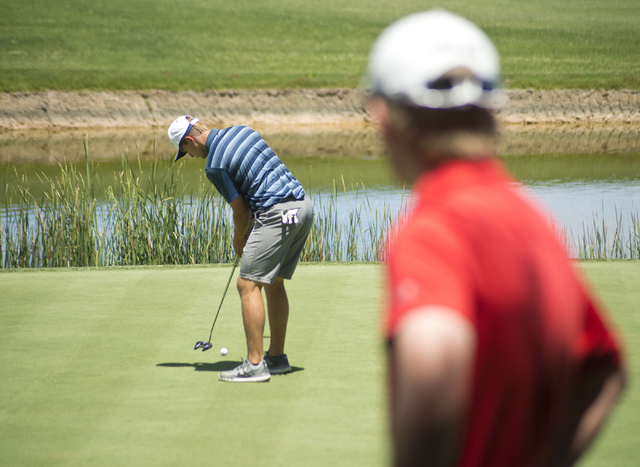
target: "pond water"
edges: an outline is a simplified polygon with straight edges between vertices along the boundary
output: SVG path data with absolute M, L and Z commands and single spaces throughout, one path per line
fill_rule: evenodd
M 606 129 L 587 135 L 566 130 L 553 132 L 528 132 L 519 130 L 505 134 L 499 150 L 501 160 L 529 192 L 546 206 L 556 226 L 575 236 L 580 236 L 585 226 L 593 226 L 593 222 L 626 228 L 638 220 L 640 201 L 640 134 L 633 129 L 617 133 Z M 375 134 L 371 132 L 290 134 L 277 132 L 265 137 L 304 186 L 317 204 L 328 204 L 334 197 L 339 218 L 346 218 L 355 206 L 364 206 L 361 213 L 365 220 L 382 212 L 397 212 L 410 196 L 410 189 L 397 181 L 389 169 Z M 50 135 L 25 141 L 12 137 L 0 137 L 0 178 L 6 180 L 15 174 L 26 175 L 29 189 L 37 199 L 44 189 L 43 178 L 58 176 L 60 169 L 53 161 L 84 160 L 82 135 L 73 134 L 68 136 Z M 90 137 L 91 156 L 100 177 L 108 184 L 122 168 L 121 156 L 128 157 L 134 170 L 149 171 L 152 152 L 162 160 L 159 166 L 159 175 L 173 169 L 170 160 L 171 149 L 163 133 L 150 135 L 143 144 L 127 135 L 102 134 L 98 137 Z M 198 192 L 208 185 L 202 171 L 202 162 L 187 158 L 177 164 L 182 182 L 188 190 Z M 543 148 L 562 148 L 564 153 L 540 153 Z M 120 155 L 106 154 L 107 148 L 120 147 Z M 82 162 L 74 165 L 81 174 L 86 168 Z M 0 199 L 3 205 L 8 203 L 3 189 Z M 32 150 L 32 158 L 24 151 Z
M 567 155 L 515 156 L 502 156 L 501 160 L 534 198 L 548 211 L 549 218 L 558 226 L 575 236 L 582 234 L 584 225 L 593 227 L 594 219 L 599 223 L 603 221 L 610 227 L 622 226 L 626 228 L 632 225 L 634 215 L 637 220 L 640 206 L 640 154 L 602 154 L 580 155 Z M 410 195 L 410 190 L 397 182 L 391 174 L 385 160 L 381 157 L 376 159 L 364 158 L 335 161 L 328 160 L 310 161 L 291 160 L 286 161 L 296 176 L 315 193 L 325 197 L 335 190 L 343 205 L 352 204 L 362 197 L 379 210 L 385 208 L 397 211 Z

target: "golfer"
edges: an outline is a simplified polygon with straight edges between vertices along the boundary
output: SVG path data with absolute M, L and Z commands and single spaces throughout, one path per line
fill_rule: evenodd
M 379 124 L 393 166 L 400 177 L 414 186 L 413 209 L 391 238 L 387 264 L 389 301 L 384 324 L 388 344 L 391 428 L 395 465 L 523 467 L 572 465 L 588 447 L 623 389 L 625 376 L 620 342 L 606 323 L 603 312 L 568 259 L 544 214 L 528 200 L 497 160 L 491 156 L 497 126 L 491 111 L 504 103 L 499 85 L 499 63 L 497 53 L 487 36 L 473 23 L 443 10 L 411 14 L 388 27 L 374 43 L 367 71 L 372 88 L 368 108 Z
M 260 382 L 269 380 L 271 374 L 283 374 L 292 371 L 284 348 L 289 312 L 289 304 L 283 280 L 292 278 L 313 221 L 313 209 L 304 189 L 257 132 L 245 126 L 233 126 L 222 130 L 210 129 L 197 119 L 189 116 L 181 116 L 172 123 L 168 131 L 170 141 L 177 150 L 176 161 L 187 154 L 206 161 L 206 175 L 223 197 L 231 205 L 234 225 L 233 247 L 241 262 L 237 285 L 241 300 L 242 314 L 248 350 L 247 360 L 233 370 L 219 372 L 219 380 L 233 382 Z M 269 351 L 263 357 L 263 337 L 265 318 L 262 288 L 265 292 L 271 336 Z

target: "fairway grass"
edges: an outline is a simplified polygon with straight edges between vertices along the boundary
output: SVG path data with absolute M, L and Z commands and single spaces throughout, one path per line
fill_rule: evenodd
M 379 334 L 382 270 L 379 264 L 345 263 L 341 264 L 300 264 L 293 281 L 287 283 L 291 306 L 287 350 L 294 372 L 262 384 L 226 384 L 217 381 L 217 372 L 237 365 L 246 351 L 237 295 L 231 286 L 213 333 L 213 349 L 204 353 L 192 350 L 196 341 L 207 339 L 231 266 L 171 267 L 0 271 L 0 466 L 175 466 L 194 465 L 239 466 L 387 466 L 389 449 L 386 432 L 383 346 Z M 640 262 L 590 262 L 580 263 L 611 310 L 611 316 L 626 337 L 632 376 L 640 375 L 640 316 L 637 305 L 640 300 Z M 640 454 L 637 436 L 640 426 L 640 393 L 633 380 L 605 431 L 583 466 L 634 467 Z M 223 345 L 229 349 L 228 357 L 218 355 Z
M 385 26 L 404 15 L 436 7 L 445 7 L 472 20 L 487 32 L 500 52 L 505 83 L 511 88 L 565 89 L 640 88 L 640 64 L 636 58 L 640 43 L 638 24 L 640 4 L 637 0 L 567 0 L 560 2 L 553 0 L 450 0 L 446 2 L 426 0 L 355 0 L 319 2 L 308 0 L 276 0 L 252 1 L 192 0 L 185 4 L 167 0 L 114 0 L 99 3 L 89 0 L 29 0 L 27 14 L 23 2 L 0 0 L 0 92 L 21 92 L 57 90 L 93 90 L 153 89 L 206 91 L 210 89 L 355 87 L 359 85 L 372 43 Z

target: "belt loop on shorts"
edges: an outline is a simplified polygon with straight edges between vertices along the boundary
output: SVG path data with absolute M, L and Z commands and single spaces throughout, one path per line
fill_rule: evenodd
M 256 218 L 257 218 L 262 214 L 271 209 L 275 206 L 282 203 L 293 201 L 299 201 L 294 197 L 296 196 L 290 196 L 286 198 L 285 198 L 270 206 L 269 207 L 257 210 L 255 213 Z

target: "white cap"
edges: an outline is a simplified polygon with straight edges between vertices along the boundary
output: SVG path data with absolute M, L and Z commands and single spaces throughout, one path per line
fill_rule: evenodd
M 175 158 L 175 162 L 187 153 L 180 151 L 180 145 L 184 138 L 191 130 L 194 124 L 200 121 L 196 118 L 193 118 L 190 122 L 187 118 L 187 115 L 177 118 L 170 126 L 168 130 L 168 136 L 173 146 L 177 149 L 177 153 Z
M 370 91 L 412 105 L 437 109 L 453 108 L 471 105 L 491 109 L 499 108 L 506 103 L 506 97 L 498 87 L 500 70 L 498 53 L 487 35 L 475 24 L 455 14 L 440 9 L 412 14 L 394 22 L 383 31 L 374 44 L 369 59 L 368 75 Z M 463 67 L 476 78 L 461 78 L 454 81 L 436 83 L 445 73 Z

